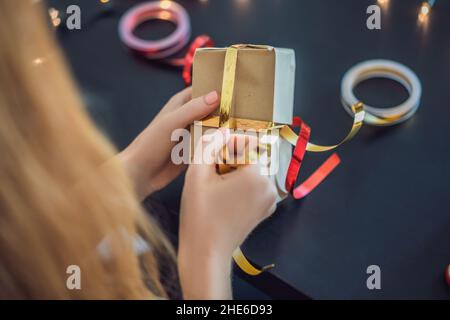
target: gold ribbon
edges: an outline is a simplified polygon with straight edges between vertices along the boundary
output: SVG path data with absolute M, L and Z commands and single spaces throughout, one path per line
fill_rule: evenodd
M 275 266 L 274 264 L 268 265 L 260 269 L 257 268 L 252 265 L 245 256 L 239 247 L 233 252 L 233 258 L 235 262 L 241 269 L 242 270 L 248 274 L 254 276 L 256 276 L 267 270 L 272 268 Z
M 225 56 L 220 107 L 219 111 L 218 126 L 228 128 L 236 128 L 236 125 L 245 123 L 245 126 L 257 125 L 266 129 L 270 126 L 269 122 L 238 119 L 231 119 L 231 113 L 234 91 L 236 69 L 238 53 L 238 49 L 242 45 L 236 45 L 227 48 Z M 247 274 L 256 276 L 268 269 L 273 268 L 275 265 L 269 265 L 259 269 L 253 266 L 247 259 L 240 248 L 238 247 L 234 252 L 232 256 L 236 264 Z M 226 164 L 226 157 L 228 154 L 227 146 L 225 144 L 223 151 L 224 164 L 218 164 L 218 170 L 220 174 L 228 173 L 232 168 L 232 166 Z M 218 120 L 215 118 L 209 118 L 209 125 Z M 207 120 L 201 124 L 208 124 Z M 256 130 L 256 126 L 252 128 Z
M 350 140 L 356 135 L 362 126 L 364 119 L 365 115 L 364 106 L 361 102 L 359 102 L 351 107 L 354 114 L 354 121 L 351 129 L 347 135 L 342 141 L 337 144 L 329 146 L 318 145 L 308 142 L 306 150 L 310 152 L 324 152 L 329 151 L 336 148 L 341 145 Z M 288 141 L 294 146 L 295 146 L 297 142 L 298 136 L 289 126 L 284 126 L 280 132 L 281 137 Z
M 230 128 L 243 130 L 247 130 L 252 129 L 257 131 L 264 130 L 282 129 L 285 125 L 275 125 L 271 122 L 267 121 L 246 119 L 231 117 L 229 117 L 228 122 Z M 208 127 L 214 127 L 218 129 L 220 121 L 219 116 L 209 116 L 201 121 L 202 125 Z
M 280 128 L 280 136 L 295 146 L 298 138 L 297 134 L 287 125 L 276 125 L 270 122 L 235 118 L 231 118 L 231 113 L 235 82 L 236 69 L 238 54 L 238 49 L 243 45 L 235 45 L 227 48 L 225 57 L 220 108 L 218 117 L 210 117 L 202 121 L 202 125 L 217 127 L 268 130 Z M 350 131 L 347 135 L 340 143 L 329 146 L 324 146 L 308 143 L 306 150 L 312 152 L 324 152 L 336 148 L 354 137 L 361 127 L 364 119 L 365 114 L 362 103 L 356 103 L 352 108 L 354 115 L 354 122 Z M 255 276 L 275 266 L 274 264 L 268 265 L 260 269 L 252 265 L 245 256 L 239 246 L 232 255 L 235 262 L 244 272 L 250 275 Z M 224 159 L 225 164 L 218 164 L 218 173 L 223 174 L 229 172 L 234 167 L 226 163 L 226 156 L 228 153 L 227 146 L 224 146 Z M 258 48 L 269 48 L 265 46 L 250 46 Z
M 226 51 L 224 66 L 224 72 L 223 77 L 221 98 L 219 114 L 219 126 L 221 127 L 230 128 L 229 120 L 230 118 L 234 89 L 236 69 L 237 61 L 238 49 L 234 47 L 229 47 Z
M 367 111 L 366 113 L 364 121 L 368 124 L 376 126 L 388 126 L 394 124 L 399 120 L 401 119 L 408 118 L 414 114 L 415 114 L 417 110 L 413 108 L 413 110 L 403 114 L 392 116 L 387 117 L 389 116 L 382 117 L 371 114 Z
M 220 106 L 219 113 L 219 127 L 230 128 L 230 119 L 232 103 L 234 91 L 235 78 L 236 70 L 238 49 L 234 47 L 229 47 L 226 51 L 225 59 L 224 64 L 224 70 L 222 84 L 222 89 Z M 228 149 L 226 144 L 223 148 L 223 159 L 225 163 L 218 164 L 218 170 L 220 174 L 224 174 L 229 172 L 232 168 L 226 164 L 226 160 L 228 153 Z

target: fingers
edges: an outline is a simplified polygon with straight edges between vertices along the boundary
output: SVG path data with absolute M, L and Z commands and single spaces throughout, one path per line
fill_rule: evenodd
M 257 141 L 256 137 L 249 137 L 245 135 L 230 135 L 229 129 L 221 128 L 213 134 L 207 135 L 203 135 L 200 141 L 197 143 L 194 154 L 194 165 L 202 165 L 202 168 L 197 168 L 192 170 L 203 170 L 208 174 L 216 174 L 215 164 L 219 162 L 218 161 L 224 146 L 227 145 L 229 153 L 233 152 L 238 155 L 243 154 L 249 150 L 256 151 L 257 147 Z M 227 162 L 233 163 L 233 156 L 229 154 L 227 156 Z
M 191 97 L 192 91 L 191 87 L 187 87 L 170 98 L 168 102 L 166 104 L 160 111 L 154 120 L 158 119 L 169 113 L 178 109 L 184 104 L 190 100 L 191 100 Z
M 192 99 L 192 87 L 188 87 L 174 95 L 170 100 L 169 99 L 168 105 L 174 109 L 176 109 L 180 107 Z
M 275 197 L 275 199 L 272 203 L 272 204 L 266 212 L 264 216 L 264 218 L 267 218 L 271 216 L 276 210 L 277 206 L 277 201 L 276 203 L 277 197 Z
M 224 145 L 227 144 L 230 138 L 230 134 L 228 129 L 218 129 L 214 134 L 210 135 L 206 135 L 202 136 L 201 140 L 197 144 L 195 149 L 194 158 L 194 163 L 189 168 L 189 174 L 197 176 L 211 177 L 216 175 L 216 160 Z
M 259 164 L 252 164 L 243 167 L 229 174 L 227 178 L 232 181 L 237 185 L 243 187 L 248 197 L 257 197 L 261 207 L 261 213 L 263 220 L 269 216 L 275 211 L 278 192 L 274 181 L 269 176 L 261 174 L 262 172 L 262 166 Z
M 196 120 L 200 120 L 210 114 L 218 107 L 219 103 L 219 95 L 215 90 L 203 96 L 198 97 L 191 100 L 175 111 L 172 116 L 172 120 L 176 123 L 178 128 L 183 128 L 187 126 Z
M 246 134 L 232 134 L 228 142 L 228 146 L 227 163 L 236 164 L 244 164 L 249 163 L 245 160 L 250 157 L 251 153 L 257 152 L 258 147 L 258 137 Z
M 277 202 L 278 194 L 277 188 L 275 185 L 275 181 L 271 179 L 267 176 L 260 176 L 264 179 L 257 182 L 260 184 L 256 188 L 258 189 L 258 193 L 264 209 L 262 211 L 262 218 L 265 219 L 272 215 L 275 211 L 277 206 Z

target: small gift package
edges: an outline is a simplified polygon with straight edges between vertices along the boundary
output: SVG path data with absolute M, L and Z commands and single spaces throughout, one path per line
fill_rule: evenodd
M 192 93 L 193 98 L 203 95 L 215 90 L 221 95 L 221 105 L 213 114 L 202 120 L 191 125 L 191 161 L 193 154 L 193 149 L 201 135 L 207 131 L 225 126 L 238 133 L 249 134 L 257 133 L 257 138 L 260 143 L 264 142 L 266 153 L 269 157 L 267 174 L 271 176 L 279 192 L 279 201 L 288 194 L 285 185 L 286 175 L 292 155 L 292 147 L 290 143 L 280 137 L 280 130 L 283 126 L 292 124 L 293 112 L 295 73 L 295 54 L 293 50 L 256 45 L 236 45 L 228 48 L 205 48 L 197 49 L 194 55 Z

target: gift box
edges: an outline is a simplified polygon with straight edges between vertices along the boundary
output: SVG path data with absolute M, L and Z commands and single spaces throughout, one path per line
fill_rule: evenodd
M 274 137 L 277 141 L 270 146 L 270 160 L 268 172 L 276 185 L 279 192 L 279 201 L 288 194 L 285 185 L 286 175 L 292 154 L 292 146 L 288 141 L 281 139 L 279 133 L 282 126 L 291 124 L 293 116 L 294 90 L 295 80 L 295 54 L 292 49 L 276 48 L 268 46 L 252 45 L 235 45 L 234 59 L 226 57 L 230 48 L 202 48 L 196 50 L 193 65 L 193 71 L 192 94 L 193 98 L 201 96 L 215 90 L 222 96 L 221 106 L 211 115 L 201 121 L 191 125 L 191 150 L 191 158 L 193 154 L 192 150 L 203 133 L 219 127 L 224 117 L 223 110 L 224 98 L 229 103 L 226 125 L 230 128 L 245 132 L 251 131 L 264 132 L 265 136 Z

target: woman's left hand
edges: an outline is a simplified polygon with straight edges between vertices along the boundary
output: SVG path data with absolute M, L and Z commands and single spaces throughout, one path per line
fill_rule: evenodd
M 168 184 L 184 170 L 186 165 L 177 165 L 172 162 L 171 157 L 171 151 L 176 142 L 171 141 L 171 136 L 173 131 L 179 128 L 185 128 L 196 120 L 200 120 L 214 111 L 217 107 L 219 103 L 219 95 L 214 91 L 206 95 L 191 100 L 191 88 L 187 88 L 172 97 L 153 120 L 126 149 L 119 154 L 119 158 L 121 159 L 135 186 L 136 192 L 141 200 L 154 192 L 163 188 Z

